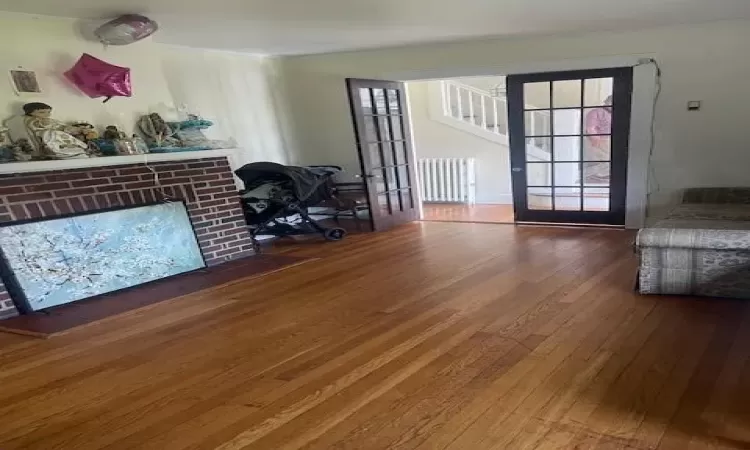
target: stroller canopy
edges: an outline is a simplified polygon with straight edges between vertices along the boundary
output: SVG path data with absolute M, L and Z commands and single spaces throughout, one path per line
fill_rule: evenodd
M 272 181 L 288 182 L 296 197 L 301 201 L 305 201 L 315 193 L 321 185 L 325 183 L 334 174 L 340 172 L 341 168 L 334 166 L 300 167 L 283 165 L 271 162 L 258 162 L 245 165 L 234 172 L 243 181 L 246 190 L 252 190 L 265 183 Z

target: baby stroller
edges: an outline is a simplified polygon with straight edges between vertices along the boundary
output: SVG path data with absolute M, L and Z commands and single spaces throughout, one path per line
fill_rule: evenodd
M 258 235 L 289 236 L 311 234 L 322 234 L 327 240 L 334 241 L 342 240 L 347 232 L 341 227 L 328 228 L 323 226 L 309 216 L 307 209 L 333 197 L 335 193 L 332 177 L 343 169 L 336 166 L 317 166 L 303 167 L 287 166 L 270 162 L 259 162 L 246 165 L 236 170 L 235 174 L 245 183 L 245 189 L 241 194 L 245 217 L 250 229 L 253 246 L 259 250 Z

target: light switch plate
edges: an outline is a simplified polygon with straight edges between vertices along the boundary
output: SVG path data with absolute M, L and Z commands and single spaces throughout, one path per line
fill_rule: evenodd
M 701 109 L 701 101 L 688 101 L 687 106 L 688 111 L 697 111 Z

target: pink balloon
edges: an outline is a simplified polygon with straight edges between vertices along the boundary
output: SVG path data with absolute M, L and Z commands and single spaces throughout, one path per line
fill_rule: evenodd
M 114 96 L 119 96 L 130 97 L 132 94 L 132 89 L 130 77 L 130 69 L 113 65 L 92 56 L 88 54 L 84 53 L 73 68 L 64 73 L 65 77 L 91 98 L 106 97 L 105 102 Z

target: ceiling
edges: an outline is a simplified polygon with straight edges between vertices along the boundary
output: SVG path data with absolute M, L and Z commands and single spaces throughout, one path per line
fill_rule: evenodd
M 750 18 L 750 0 L 406 0 L 193 0 L 36 0 L 32 1 L 0 0 L 0 10 L 95 20 L 113 17 L 125 12 L 135 12 L 148 15 L 159 22 L 161 29 L 155 37 L 156 41 L 171 44 L 265 54 L 305 54 L 495 36 L 524 35 L 582 31 L 625 30 L 661 25 L 738 18 Z

